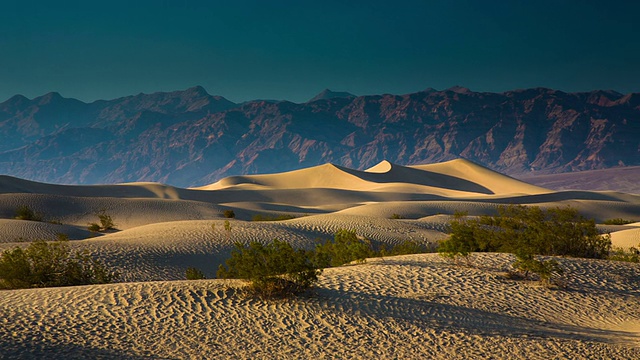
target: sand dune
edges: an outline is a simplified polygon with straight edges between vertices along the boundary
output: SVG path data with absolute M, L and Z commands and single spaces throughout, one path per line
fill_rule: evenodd
M 640 228 L 632 228 L 634 229 L 629 229 L 618 231 L 611 233 L 611 239 L 613 246 L 618 247 L 624 248 L 635 247 L 636 249 L 640 248 Z
M 326 269 L 314 294 L 310 297 L 280 301 L 266 301 L 242 297 L 238 292 L 238 282 L 214 280 L 135 283 L 3 292 L 0 303 L 0 347 L 6 357 L 93 358 L 356 358 L 450 359 L 473 358 L 514 359 L 550 358 L 593 359 L 630 359 L 640 357 L 640 324 L 637 313 L 637 288 L 634 281 L 640 276 L 639 268 L 631 264 L 572 259 L 559 259 L 569 274 L 568 290 L 550 290 L 523 282 L 505 280 L 499 272 L 510 263 L 510 256 L 503 254 L 479 254 L 474 261 L 481 266 L 469 268 L 452 266 L 433 253 L 372 260 L 362 265 Z
M 449 222 L 456 211 L 466 211 L 471 215 L 492 215 L 501 204 L 520 204 L 546 207 L 570 205 L 599 222 L 614 218 L 640 221 L 640 196 L 615 192 L 553 191 L 523 183 L 465 160 L 456 160 L 440 164 L 404 166 L 383 162 L 363 172 L 329 164 L 285 173 L 231 177 L 200 188 L 183 189 L 156 183 L 79 186 L 53 185 L 0 176 L 0 251 L 38 239 L 54 239 L 59 232 L 70 236 L 72 249 L 87 251 L 122 273 L 121 284 L 67 288 L 2 291 L 0 295 L 0 357 L 153 358 L 323 358 L 461 358 L 527 359 L 532 358 L 640 358 L 637 276 L 638 265 L 573 259 L 558 259 L 568 270 L 569 290 L 552 291 L 525 283 L 506 280 L 497 273 L 509 267 L 510 254 L 476 254 L 476 268 L 453 267 L 435 254 L 370 260 L 367 264 L 326 270 L 315 295 L 310 298 L 268 302 L 237 296 L 237 282 L 211 280 L 196 282 L 182 281 L 187 267 L 196 266 L 211 278 L 237 242 L 285 240 L 297 247 L 312 248 L 318 240 L 330 238 L 339 229 L 353 230 L 376 245 L 392 245 L 408 239 L 431 245 L 446 237 Z M 600 232 L 611 232 L 614 245 L 627 247 L 640 245 L 640 223 L 623 226 L 600 226 Z M 118 228 L 109 234 L 89 233 L 86 227 L 103 210 L 113 218 Z M 13 220 L 17 207 L 26 205 L 44 217 L 44 222 Z M 250 219 L 257 214 L 267 216 L 290 215 L 296 218 L 284 221 L 255 222 Z M 223 215 L 224 210 L 233 210 L 237 218 L 228 220 Z M 224 221 L 230 221 L 231 231 L 224 230 Z

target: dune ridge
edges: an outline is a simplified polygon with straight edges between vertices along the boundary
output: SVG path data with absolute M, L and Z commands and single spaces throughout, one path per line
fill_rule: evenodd
M 637 264 L 574 259 L 558 259 L 568 271 L 569 290 L 552 291 L 529 283 L 506 280 L 502 274 L 513 260 L 509 254 L 474 254 L 474 268 L 452 266 L 434 253 L 368 260 L 367 264 L 326 269 L 315 293 L 308 298 L 269 302 L 238 296 L 239 281 L 184 281 L 186 267 L 196 266 L 210 278 L 229 255 L 234 243 L 267 242 L 277 238 L 309 250 L 341 229 L 349 229 L 379 245 L 393 245 L 409 239 L 432 247 L 445 237 L 454 212 L 465 211 L 472 215 L 492 215 L 500 205 L 572 206 L 598 222 L 618 217 L 635 222 L 624 226 L 599 225 L 600 232 L 611 232 L 614 246 L 638 246 L 640 242 L 640 196 L 616 192 L 554 191 L 534 186 L 487 169 L 463 159 L 438 164 L 401 166 L 385 161 L 363 172 L 330 164 L 283 173 L 231 177 L 202 187 L 185 189 L 157 183 L 74 186 L 46 184 L 0 175 L 0 251 L 27 244 L 34 239 L 53 239 L 60 233 L 69 236 L 71 249 L 88 252 L 122 274 L 118 284 L 49 289 L 0 291 L 0 357 L 106 358 L 204 358 L 227 357 L 250 358 L 461 358 L 529 359 L 534 355 L 543 358 L 640 358 L 640 323 L 637 310 L 640 294 L 635 283 L 640 274 Z M 88 232 L 87 225 L 102 211 L 112 216 L 117 228 L 105 234 Z M 16 208 L 25 205 L 42 215 L 44 222 L 14 220 Z M 294 219 L 275 221 L 250 221 L 254 215 L 272 216 L 287 215 Z M 226 219 L 223 212 L 233 210 L 236 218 Z M 227 220 L 232 230 L 224 230 Z

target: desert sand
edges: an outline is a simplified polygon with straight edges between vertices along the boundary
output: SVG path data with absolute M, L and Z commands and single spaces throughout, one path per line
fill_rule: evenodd
M 211 279 L 236 242 L 286 240 L 298 247 L 312 248 L 318 240 L 331 238 L 338 229 L 350 229 L 378 244 L 393 244 L 408 239 L 433 245 L 446 237 L 447 225 L 456 211 L 466 211 L 471 215 L 493 214 L 497 206 L 511 203 L 546 207 L 571 205 L 599 223 L 612 218 L 640 221 L 640 195 L 615 192 L 575 191 L 552 191 L 505 176 L 463 159 L 437 164 L 403 167 L 385 161 L 363 172 L 330 164 L 279 174 L 236 176 L 196 188 L 184 189 L 156 183 L 80 186 L 43 184 L 0 175 L 0 251 L 41 239 L 54 239 L 59 232 L 69 236 L 73 248 L 88 251 L 122 273 L 118 284 L 73 287 L 0 291 L 0 346 L 2 357 L 151 358 L 513 358 L 597 358 L 624 359 L 640 357 L 640 268 L 638 264 L 578 259 L 558 259 L 566 269 L 567 289 L 551 290 L 531 282 L 507 280 L 503 275 L 513 258 L 507 254 L 474 254 L 473 267 L 455 266 L 434 253 L 368 260 L 365 264 L 326 269 L 316 289 L 303 298 L 267 301 L 240 296 L 241 282 L 225 280 L 185 281 L 186 267 L 197 266 Z M 599 226 L 602 232 L 611 232 L 614 245 L 626 248 L 640 244 L 640 222 L 622 226 Z M 87 223 L 97 221 L 100 210 L 113 217 L 117 230 L 104 234 L 87 232 Z M 25 204 L 43 216 L 44 222 L 13 220 L 15 209 Z M 256 213 L 267 216 L 292 215 L 294 220 L 251 222 Z M 224 210 L 234 210 L 236 219 L 230 219 L 231 231 L 224 230 Z

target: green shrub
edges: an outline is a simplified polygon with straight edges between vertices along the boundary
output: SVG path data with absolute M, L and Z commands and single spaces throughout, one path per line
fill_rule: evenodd
M 316 282 L 321 271 L 312 260 L 312 254 L 304 250 L 294 250 L 289 243 L 275 239 L 267 245 L 254 241 L 246 246 L 240 243 L 235 243 L 235 247 L 231 253 L 231 257 L 226 261 L 226 265 L 220 265 L 217 274 L 217 278 L 236 278 L 250 281 L 250 287 L 256 295 L 264 297 L 286 296 L 296 294 L 309 288 Z
M 530 273 L 538 274 L 541 282 L 546 285 L 558 285 L 560 282 L 553 282 L 553 277 L 557 277 L 563 274 L 564 271 L 556 260 L 537 260 L 534 255 L 524 252 L 520 252 L 516 254 L 516 260 L 512 265 L 516 270 L 522 272 L 525 279 L 530 279 Z
M 223 216 L 226 218 L 235 218 L 235 212 L 232 210 L 226 210 L 223 212 Z
M 375 256 L 392 256 L 412 254 L 416 254 L 429 252 L 430 250 L 427 245 L 411 240 L 405 240 L 389 248 L 383 245 L 375 254 Z
M 542 255 L 554 255 L 590 258 L 606 258 L 611 248 L 610 235 L 600 235 L 595 225 L 595 221 L 586 219 L 579 214 L 577 210 L 569 207 L 544 209 L 534 206 L 530 207 L 511 205 L 498 207 L 498 216 L 485 216 L 475 219 L 463 219 L 463 216 L 457 216 L 451 224 L 451 234 L 450 238 L 442 242 L 439 250 L 443 255 L 451 257 L 460 256 L 465 256 L 472 252 L 481 252 L 492 251 L 517 253 L 523 251 L 533 254 Z
M 622 261 L 636 263 L 640 263 L 640 250 L 634 247 L 628 248 L 630 249 L 625 249 L 617 247 L 612 250 L 609 255 L 608 259 L 614 261 Z
M 113 221 L 113 220 L 111 216 L 106 214 L 107 213 L 103 210 L 95 215 L 99 216 L 98 217 L 100 221 L 101 225 L 101 230 L 103 231 L 107 231 L 113 229 L 116 225 Z
M 110 215 L 106 214 L 105 210 L 102 210 L 95 215 L 99 217 L 100 224 L 94 223 L 89 223 L 88 230 L 92 232 L 105 232 L 109 230 L 114 229 L 116 225 Z
M 38 221 L 42 221 L 42 216 L 31 209 L 30 207 L 26 206 L 21 206 L 16 209 L 15 215 L 15 219 L 21 220 Z
M 393 213 L 390 218 L 393 219 L 403 219 L 403 218 L 400 214 L 394 213 Z
M 110 270 L 102 263 L 94 259 L 87 252 L 79 252 L 71 253 L 67 240 L 50 242 L 39 240 L 31 243 L 25 250 L 19 247 L 3 252 L 0 258 L 0 287 L 9 288 L 23 288 L 79 285 L 109 283 L 116 279 L 118 274 Z
M 252 221 L 281 221 L 293 219 L 296 217 L 294 216 L 289 214 L 275 215 L 269 215 L 257 214 L 252 217 Z
M 206 279 L 204 273 L 200 270 L 194 267 L 191 267 L 187 268 L 185 273 L 187 281 L 188 280 L 195 280 Z
M 354 261 L 358 263 L 363 263 L 367 257 L 372 257 L 374 253 L 371 247 L 371 243 L 367 240 L 358 239 L 355 231 L 340 229 L 336 233 L 333 241 L 329 240 L 322 244 L 316 245 L 315 254 L 315 260 L 319 268 L 340 266 Z
M 613 218 L 615 219 L 611 219 L 605 220 L 603 224 L 608 225 L 624 225 L 629 224 L 634 222 L 634 221 L 622 219 L 623 218 Z

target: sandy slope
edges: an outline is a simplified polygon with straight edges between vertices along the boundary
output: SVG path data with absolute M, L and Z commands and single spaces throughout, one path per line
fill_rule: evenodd
M 281 301 L 264 301 L 242 297 L 236 289 L 239 283 L 219 280 L 137 283 L 65 288 L 5 291 L 0 298 L 0 345 L 4 357 L 91 358 L 357 358 L 456 359 L 465 358 L 532 359 L 564 358 L 579 359 L 628 359 L 640 357 L 640 314 L 637 306 L 640 295 L 635 281 L 640 275 L 640 268 L 631 264 L 587 260 L 559 259 L 568 272 L 568 290 L 549 290 L 531 283 L 506 280 L 499 273 L 513 259 L 503 254 L 481 254 L 474 260 L 478 267 L 458 267 L 450 265 L 434 253 L 372 260 L 365 264 L 325 270 L 317 290 L 308 297 Z
M 69 235 L 73 249 L 86 250 L 121 272 L 121 280 L 132 283 L 70 288 L 2 291 L 0 295 L 0 357 L 90 357 L 210 358 L 214 357 L 285 358 L 485 358 L 492 353 L 494 358 L 638 358 L 639 304 L 638 265 L 581 260 L 559 259 L 569 270 L 569 291 L 551 291 L 520 282 L 505 281 L 494 270 L 508 267 L 509 255 L 478 255 L 479 268 L 454 268 L 433 254 L 372 261 L 365 265 L 326 270 L 316 294 L 312 298 L 269 303 L 237 297 L 232 283 L 216 281 L 180 282 L 187 267 L 196 266 L 212 277 L 218 265 L 228 256 L 234 242 L 286 240 L 298 247 L 313 247 L 318 239 L 328 239 L 339 229 L 351 229 L 376 244 L 394 244 L 407 239 L 432 244 L 446 237 L 447 225 L 455 211 L 466 211 L 471 215 L 494 214 L 497 206 L 512 203 L 547 207 L 571 205 L 600 222 L 614 217 L 640 221 L 640 196 L 613 192 L 567 191 L 557 192 L 530 185 L 461 159 L 445 163 L 405 167 L 385 162 L 363 172 L 329 164 L 280 174 L 231 177 L 201 188 L 183 189 L 154 183 L 84 186 L 50 185 L 0 175 L 0 250 L 27 244 L 16 239 L 53 239 L 58 232 Z M 623 226 L 600 226 L 603 232 L 611 231 L 615 246 L 638 246 L 639 223 Z M 118 229 L 110 234 L 91 234 L 86 229 L 87 223 L 98 221 L 96 213 L 103 210 L 113 217 Z M 49 222 L 12 220 L 17 206 L 29 205 Z M 297 216 L 292 221 L 250 222 L 253 214 Z M 223 211 L 233 209 L 238 219 L 231 219 L 231 232 L 225 231 Z

